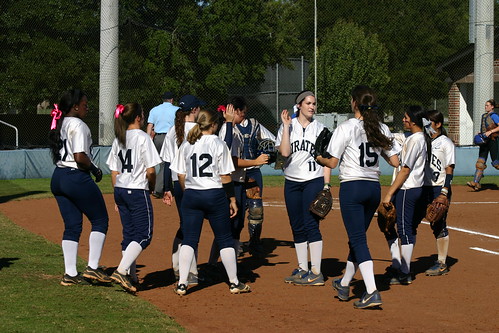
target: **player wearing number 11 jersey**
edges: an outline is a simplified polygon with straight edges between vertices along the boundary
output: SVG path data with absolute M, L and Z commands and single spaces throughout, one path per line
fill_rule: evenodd
M 314 94 L 309 91 L 303 91 L 296 97 L 295 101 L 299 109 L 297 117 L 292 119 L 287 110 L 283 110 L 281 117 L 283 123 L 279 129 L 276 144 L 280 152 L 287 160 L 284 166 L 285 181 L 284 192 L 286 207 L 293 235 L 294 243 L 297 256 L 298 266 L 290 275 L 284 279 L 286 283 L 292 283 L 298 285 L 313 285 L 320 286 L 324 285 L 324 278 L 321 272 L 321 265 L 323 241 L 319 226 L 319 217 L 309 211 L 310 204 L 324 187 L 329 188 L 330 170 L 319 165 L 314 159 L 315 142 L 324 125 L 313 118 L 316 106 L 316 100 Z M 308 248 L 310 251 L 311 269 L 308 268 Z
M 118 104 L 115 113 L 115 130 L 116 138 L 113 143 L 111 151 L 107 161 L 112 174 L 112 180 L 114 188 L 114 197 L 120 215 L 123 228 L 122 252 L 123 256 L 118 267 L 111 277 L 114 281 L 118 283 L 128 292 L 136 293 L 136 287 L 130 282 L 129 271 L 140 254 L 151 242 L 153 231 L 153 212 L 149 193 L 154 190 L 155 178 L 155 167 L 161 160 L 152 140 L 141 128 L 144 122 L 144 114 L 141 106 L 136 103 L 130 103 L 124 106 Z

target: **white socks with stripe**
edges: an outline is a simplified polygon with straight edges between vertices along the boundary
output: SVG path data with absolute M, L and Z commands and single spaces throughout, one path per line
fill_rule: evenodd
M 67 240 L 62 240 L 62 246 L 65 268 L 65 273 L 73 277 L 78 275 L 77 266 L 78 242 Z
M 98 268 L 106 236 L 103 232 L 91 231 L 89 238 L 89 255 L 88 264 L 93 270 Z
M 402 262 L 401 267 L 401 271 L 405 274 L 411 273 L 410 272 L 410 266 L 414 245 L 415 244 L 409 244 L 405 245 L 402 245 L 401 248 Z
M 437 245 L 438 261 L 439 261 L 445 264 L 448 253 L 449 241 L 449 237 L 447 234 L 447 236 L 440 238 L 439 237 L 436 241 Z

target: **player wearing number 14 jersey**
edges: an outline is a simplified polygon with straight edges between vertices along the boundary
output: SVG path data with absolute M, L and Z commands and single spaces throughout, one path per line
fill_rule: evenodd
M 115 111 L 115 130 L 116 138 L 113 143 L 111 151 L 107 161 L 112 174 L 112 180 L 114 188 L 114 198 L 118 208 L 123 228 L 122 252 L 123 256 L 118 267 L 111 277 L 114 281 L 118 283 L 128 292 L 136 293 L 136 287 L 130 282 L 129 271 L 142 251 L 150 244 L 153 232 L 153 212 L 149 193 L 154 190 L 155 178 L 155 166 L 162 162 L 150 136 L 140 129 L 144 121 L 143 107 L 136 103 L 130 103 L 124 106 L 119 104 Z

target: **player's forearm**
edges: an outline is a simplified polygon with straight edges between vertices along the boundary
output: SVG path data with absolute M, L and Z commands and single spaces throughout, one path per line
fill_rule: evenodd
M 90 159 L 85 153 L 81 152 L 79 153 L 74 153 L 74 157 L 75 161 L 76 162 L 79 169 L 83 170 L 88 171 L 91 169 L 92 163 Z
M 115 187 L 117 175 L 120 173 L 116 171 L 111 171 L 112 184 L 113 188 Z
M 148 186 L 150 191 L 153 192 L 155 187 L 156 175 L 155 168 L 147 168 L 146 171 L 146 177 L 148 181 Z

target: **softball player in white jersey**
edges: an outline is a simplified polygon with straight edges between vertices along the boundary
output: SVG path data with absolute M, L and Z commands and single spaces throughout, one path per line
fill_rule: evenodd
M 280 152 L 287 160 L 284 166 L 285 184 L 284 191 L 286 206 L 292 230 L 298 264 L 298 268 L 293 271 L 291 275 L 285 278 L 285 282 L 300 285 L 324 285 L 324 278 L 321 272 L 322 249 L 323 245 L 322 237 L 319 227 L 319 217 L 309 211 L 310 204 L 322 188 L 329 188 L 330 174 L 330 168 L 320 166 L 314 159 L 314 145 L 317 137 L 325 126 L 313 118 L 316 106 L 316 99 L 311 91 L 303 91 L 294 99 L 299 108 L 297 117 L 292 119 L 286 109 L 281 114 L 282 124 L 278 132 L 276 144 Z M 308 267 L 308 249 L 310 249 L 311 268 Z
M 181 204 L 183 195 L 183 191 L 180 186 L 177 173 L 171 170 L 170 166 L 178 152 L 181 144 L 186 141 L 188 132 L 194 127 L 196 119 L 200 111 L 200 106 L 193 107 L 184 103 L 181 108 L 176 112 L 175 119 L 175 124 L 168 132 L 163 143 L 162 148 L 160 152 L 160 156 L 165 163 L 164 172 L 164 189 L 163 202 L 170 206 L 172 202 L 172 198 L 175 197 L 175 202 L 180 221 L 179 227 L 175 235 L 172 248 L 172 267 L 176 281 L 179 277 L 179 253 L 183 237 L 182 230 L 182 225 Z M 189 277 L 189 285 L 195 285 L 198 283 L 198 273 L 196 255 L 190 268 Z M 173 188 L 171 188 L 171 180 L 173 183 Z
M 92 142 L 90 130 L 82 120 L 88 113 L 88 104 L 87 97 L 84 92 L 78 89 L 74 89 L 63 94 L 59 103 L 52 112 L 52 122 L 49 134 L 49 140 L 53 161 L 56 165 L 51 181 L 51 190 L 57 201 L 64 223 L 64 231 L 62 241 L 62 247 L 64 259 L 65 273 L 59 284 L 66 286 L 77 284 L 87 284 L 85 278 L 101 282 L 111 282 L 109 276 L 98 266 L 108 229 L 108 214 L 101 191 L 95 183 L 102 179 L 102 171 L 93 164 L 90 150 Z M 91 221 L 92 228 L 89 239 L 89 254 L 88 265 L 81 276 L 77 271 L 77 261 L 79 241 L 82 230 L 83 214 Z M 90 171 L 95 177 L 95 182 L 91 178 Z
M 328 159 L 319 156 L 317 160 L 327 166 L 334 168 L 339 164 L 340 189 L 339 194 L 342 217 L 349 239 L 348 245 L 350 249 L 344 276 L 333 281 L 333 286 L 338 292 L 338 298 L 343 301 L 349 300 L 350 283 L 359 267 L 363 278 L 366 290 L 360 300 L 354 303 L 354 307 L 361 309 L 380 306 L 382 302 L 375 282 L 372 258 L 369 251 L 366 234 L 372 219 L 381 199 L 381 190 L 379 182 L 379 158 L 384 156 L 389 164 L 395 167 L 399 165 L 398 154 L 401 149 L 386 125 L 380 122 L 383 117 L 376 104 L 376 97 L 373 90 L 366 86 L 357 86 L 352 90 L 351 107 L 355 117 L 340 124 L 333 134 L 327 150 L 332 157 Z
M 178 295 L 185 295 L 187 291 L 189 270 L 197 248 L 204 218 L 207 218 L 213 230 L 220 252 L 221 258 L 229 279 L 231 293 L 242 293 L 250 291 L 250 287 L 237 279 L 237 264 L 229 220 L 238 212 L 234 194 L 234 187 L 229 174 L 235 170 L 227 145 L 215 135 L 218 125 L 217 120 L 218 116 L 215 112 L 201 111 L 195 125 L 188 134 L 187 141 L 182 144 L 171 166 L 171 170 L 178 173 L 179 181 L 184 191 L 184 196 L 181 204 L 183 240 L 179 257 L 179 281 L 174 290 Z
M 425 170 L 425 180 L 423 194 L 423 208 L 434 200 L 438 196 L 446 196 L 450 204 L 451 196 L 452 196 L 451 185 L 455 164 L 455 144 L 446 136 L 446 132 L 443 126 L 444 118 L 443 114 L 438 111 L 434 110 L 428 112 L 428 117 L 435 132 L 432 136 L 431 153 L 431 159 Z M 449 244 L 449 234 L 446 222 L 447 214 L 439 221 L 437 221 L 431 225 L 432 230 L 436 240 L 438 258 L 434 265 L 426 271 L 426 275 L 431 276 L 435 276 L 447 274 L 449 270 L 446 261 Z
M 162 162 L 152 140 L 141 128 L 144 122 L 144 116 L 142 108 L 137 102 L 124 105 L 118 105 L 115 112 L 115 131 L 116 137 L 113 143 L 107 162 L 111 171 L 114 190 L 114 198 L 120 215 L 123 228 L 122 253 L 123 255 L 118 267 L 111 276 L 113 280 L 121 285 L 126 291 L 134 293 L 137 289 L 130 280 L 128 272 L 140 254 L 151 243 L 153 232 L 153 211 L 149 193 L 154 191 L 155 179 L 155 166 Z
M 398 239 L 394 236 L 387 236 L 392 258 L 392 264 L 390 269 L 392 276 L 389 284 L 412 284 L 412 277 L 410 271 L 410 263 L 416 238 L 417 228 L 420 222 L 418 205 L 422 194 L 422 189 L 424 182 L 425 166 L 431 152 L 431 140 L 425 130 L 429 131 L 431 123 L 426 117 L 426 113 L 420 106 L 410 106 L 403 119 L 404 128 L 412 133 L 405 141 L 400 155 L 401 169 L 389 189 L 383 200 L 384 204 L 394 200 L 397 214 L 397 232 L 402 247 L 398 247 Z

